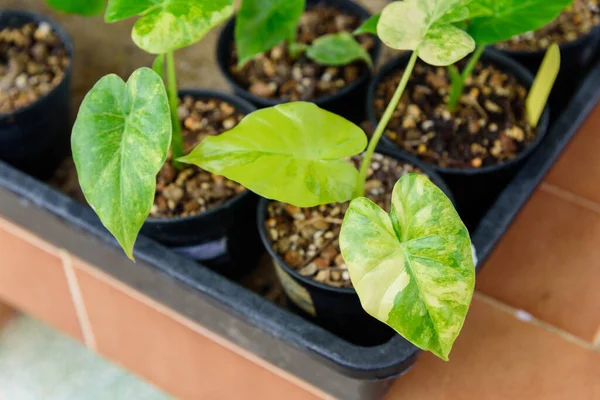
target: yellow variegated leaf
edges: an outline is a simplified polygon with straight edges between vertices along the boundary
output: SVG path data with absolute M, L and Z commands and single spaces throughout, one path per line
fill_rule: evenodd
M 453 343 L 461 330 L 474 291 L 475 271 L 469 234 L 450 201 L 441 190 L 422 175 L 410 174 L 401 178 L 395 186 L 392 198 L 392 210 L 389 215 L 376 204 L 365 198 L 360 198 L 353 200 L 345 216 L 340 236 L 340 247 L 354 286 L 366 311 L 374 317 L 387 324 L 418 347 L 432 352 L 446 361 Z

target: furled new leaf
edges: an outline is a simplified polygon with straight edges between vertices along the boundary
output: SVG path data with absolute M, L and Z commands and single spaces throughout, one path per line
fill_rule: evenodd
M 92 16 L 101 14 L 103 12 L 105 5 L 105 0 L 47 0 L 49 5 L 56 10 L 69 14 L 77 14 L 85 16 Z
M 132 33 L 132 37 L 137 46 L 150 53 L 156 54 L 165 53 L 190 45 L 198 41 L 213 28 L 229 17 L 233 11 L 233 0 L 109 0 L 105 16 L 106 22 L 114 22 L 138 15 L 141 16 L 134 26 Z
M 372 61 L 370 55 L 350 33 L 346 32 L 341 33 L 325 35 L 315 40 L 307 50 L 306 55 L 321 65 L 336 66 L 342 66 L 358 60 L 363 60 L 372 68 Z
M 343 118 L 307 102 L 294 102 L 259 110 L 245 117 L 235 128 L 218 136 L 208 137 L 195 149 L 180 161 L 196 165 L 213 173 L 233 180 L 264 197 L 304 207 L 351 200 L 358 177 L 358 171 L 344 158 L 359 154 L 367 145 L 366 135 L 359 127 Z
M 573 0 L 474 0 L 469 4 L 470 14 L 470 21 L 467 31 L 479 45 L 488 45 L 507 40 L 514 36 L 538 29 L 555 19 Z
M 527 119 L 530 125 L 536 127 L 544 110 L 553 87 L 560 70 L 561 58 L 559 46 L 554 42 L 548 49 L 526 100 L 526 109 Z
M 377 27 L 381 14 L 377 14 L 373 15 L 368 19 L 358 28 L 352 33 L 355 35 L 360 35 L 358 34 L 368 33 L 377 35 Z
M 377 28 L 378 35 L 385 44 L 395 49 L 416 51 L 421 59 L 432 65 L 449 65 L 458 61 L 474 50 L 475 44 L 473 40 L 467 33 L 451 24 L 467 16 L 468 10 L 464 7 L 471 0 L 406 0 L 391 3 L 383 10 Z
M 340 236 L 340 247 L 354 286 L 366 311 L 376 318 L 389 325 L 407 339 L 422 349 L 430 351 L 446 361 L 453 343 L 461 329 L 474 291 L 475 273 L 469 234 L 450 201 L 441 190 L 422 175 L 410 174 L 401 178 L 394 187 L 392 198 L 392 210 L 389 215 L 376 204 L 365 198 L 358 198 L 352 201 L 344 219 Z
M 97 214 L 104 225 L 116 238 L 130 258 L 137 235 L 153 204 L 156 182 L 156 175 L 166 160 L 171 134 L 170 112 L 166 93 L 162 79 L 149 68 L 140 68 L 134 72 L 126 83 L 116 75 L 108 75 L 99 80 L 86 96 L 79 111 L 72 133 L 72 151 L 81 187 L 87 201 Z
M 241 7 L 236 17 L 235 36 L 235 41 L 238 54 L 238 64 L 242 65 L 257 55 L 269 50 L 284 41 L 293 42 L 295 39 L 298 22 L 305 8 L 305 0 L 243 0 Z

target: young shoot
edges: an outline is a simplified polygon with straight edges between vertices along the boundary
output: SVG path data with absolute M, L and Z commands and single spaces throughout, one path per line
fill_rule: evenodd
M 403 93 L 418 57 L 433 65 L 450 65 L 474 50 L 475 43 L 469 35 L 451 24 L 457 17 L 465 14 L 464 0 L 408 0 L 390 4 L 383 12 L 377 24 L 379 37 L 392 48 L 414 51 L 394 96 L 368 145 L 359 171 L 345 160 L 362 152 L 367 144 L 366 134 L 356 125 L 311 103 L 302 102 L 288 103 L 257 111 L 245 117 L 237 127 L 216 137 L 209 137 L 180 162 L 195 164 L 215 174 L 222 175 L 267 198 L 304 207 L 351 200 L 340 234 L 340 247 L 354 286 L 366 311 L 391 327 L 420 348 L 431 351 L 445 361 L 464 321 L 474 289 L 475 272 L 468 232 L 450 201 L 441 190 L 422 175 L 410 174 L 403 177 L 395 185 L 389 214 L 364 196 L 366 174 L 378 142 Z
M 72 135 L 72 151 L 81 187 L 87 201 L 97 214 L 104 225 L 115 237 L 129 257 L 133 259 L 133 247 L 138 234 L 149 213 L 154 200 L 157 174 L 164 164 L 170 148 L 174 165 L 183 154 L 181 128 L 177 112 L 178 99 L 175 66 L 174 51 L 198 41 L 211 29 L 230 16 L 233 11 L 233 0 L 192 0 L 184 1 L 162 0 L 109 0 L 106 8 L 105 21 L 113 22 L 139 15 L 132 32 L 133 41 L 145 51 L 158 55 L 152 69 L 140 68 L 133 73 L 127 82 L 113 74 L 103 77 L 86 96 L 79 111 Z M 50 0 L 54 2 L 70 3 L 66 0 Z
M 478 46 L 461 72 L 454 63 L 447 65 L 451 84 L 450 96 L 448 103 L 448 109 L 453 112 L 457 110 L 467 81 L 480 59 L 486 46 L 508 40 L 513 37 L 542 27 L 556 18 L 574 0 L 460 0 L 456 1 L 437 2 L 438 10 L 445 10 L 445 6 L 454 6 L 453 11 L 446 13 L 443 21 L 447 25 L 442 29 L 446 29 L 450 26 L 456 29 L 462 28 Z M 410 5 L 415 3 L 410 1 L 391 3 L 380 15 L 376 15 L 364 23 L 357 31 L 361 33 L 378 33 L 383 41 L 380 19 L 385 15 L 388 19 L 386 23 L 393 28 L 393 20 L 388 18 L 393 15 L 393 10 L 399 11 L 396 15 L 400 18 L 399 12 L 411 9 Z M 409 24 L 411 19 L 405 16 L 403 23 Z M 441 65 L 435 63 L 429 62 L 433 65 Z
M 303 52 L 309 58 L 322 65 L 331 66 L 342 66 L 358 60 L 363 60 L 371 67 L 373 63 L 369 54 L 354 38 L 350 33 L 344 32 L 322 36 L 309 45 L 297 42 L 296 32 L 301 17 L 306 7 L 306 0 L 243 0 L 241 7 L 236 17 L 235 32 L 235 43 L 238 55 L 238 63 L 240 67 L 256 56 L 270 50 L 283 42 L 287 42 L 289 55 L 293 58 L 298 58 Z

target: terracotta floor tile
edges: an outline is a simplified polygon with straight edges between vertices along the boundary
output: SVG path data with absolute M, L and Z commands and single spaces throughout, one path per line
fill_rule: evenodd
M 46 251 L 24 239 L 15 235 L 7 230 L 7 224 L 0 224 L 0 253 L 2 257 L 0 261 L 0 300 L 20 310 L 44 321 L 65 333 L 78 340 L 82 340 L 79 323 L 61 261 L 58 255 Z
M 546 178 L 547 182 L 599 203 L 600 199 L 600 158 L 598 154 L 600 147 L 600 104 L 592 113 L 574 138 L 563 153 Z
M 385 400 L 507 400 L 517 399 L 540 400 L 592 400 L 600 398 L 600 354 L 564 340 L 557 335 L 516 319 L 513 315 L 498 309 L 480 298 L 475 297 L 464 328 L 458 339 L 447 363 L 429 354 L 423 355 L 412 370 L 395 382 Z
M 600 281 L 600 214 L 542 190 L 538 190 L 519 215 L 478 276 L 477 289 L 513 307 L 523 309 L 541 319 L 591 342 L 600 323 L 600 291 L 597 286 Z
M 127 369 L 143 377 L 160 388 L 182 400 L 226 400 L 233 399 L 282 400 L 315 400 L 320 398 L 269 370 L 226 348 L 187 326 L 146 302 L 141 294 L 130 295 L 121 287 L 116 287 L 109 281 L 75 260 L 75 270 L 96 342 L 98 352 L 122 365 Z

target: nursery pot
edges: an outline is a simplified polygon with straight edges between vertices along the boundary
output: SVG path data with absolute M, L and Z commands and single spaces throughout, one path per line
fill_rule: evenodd
M 582 36 L 571 42 L 564 43 L 560 45 L 561 61 L 561 65 L 559 74 L 551 95 L 552 109 L 561 109 L 567 104 L 568 100 L 577 88 L 573 83 L 575 79 L 572 77 L 580 77 L 587 73 L 590 67 L 598 49 L 600 42 L 600 25 L 593 28 L 587 35 Z M 539 69 L 547 50 L 542 50 L 531 51 L 521 50 L 499 50 L 523 65 L 535 75 Z
M 470 231 L 474 230 L 485 213 L 494 203 L 501 191 L 512 179 L 529 156 L 539 145 L 547 132 L 550 118 L 549 108 L 547 105 L 538 124 L 536 137 L 534 141 L 514 158 L 499 164 L 475 168 L 442 167 L 435 165 L 429 166 L 440 175 L 448 185 L 454 197 L 460 215 Z M 529 89 L 533 83 L 534 77 L 525 67 L 498 51 L 487 48 L 480 59 L 482 63 L 489 64 L 515 77 L 525 88 Z M 375 126 L 378 122 L 373 105 L 376 98 L 377 88 L 387 75 L 406 67 L 411 55 L 407 53 L 387 63 L 374 78 L 370 85 L 367 100 L 367 112 L 370 123 Z M 384 146 L 398 149 L 397 145 L 384 134 L 382 140 Z
M 357 80 L 342 88 L 337 92 L 333 94 L 316 98 L 311 101 L 320 107 L 342 116 L 357 123 L 363 122 L 364 110 L 362 106 L 371 74 L 371 70 L 365 70 Z M 229 71 L 231 55 L 234 44 L 235 18 L 230 19 L 223 29 L 218 40 L 216 57 L 219 68 L 233 90 L 237 95 L 261 108 L 273 106 L 285 102 L 278 99 L 267 98 L 254 95 L 236 81 Z M 351 0 L 307 0 L 307 8 L 319 5 L 326 5 L 334 7 L 349 14 L 357 16 L 363 21 L 367 20 L 371 15 L 366 9 Z M 375 66 L 381 50 L 381 42 L 375 37 L 375 45 L 370 54 Z
M 262 198 L 258 208 L 258 225 L 262 241 L 272 259 L 279 279 L 286 294 L 296 311 L 309 318 L 313 319 L 320 325 L 341 337 L 355 344 L 366 346 L 372 346 L 380 344 L 388 340 L 394 335 L 394 331 L 386 325 L 367 314 L 362 307 L 356 291 L 352 288 L 339 288 L 320 283 L 308 277 L 303 276 L 286 263 L 273 247 L 269 239 L 265 224 L 267 217 L 267 207 L 271 200 Z M 391 148 L 379 148 L 377 152 L 403 162 L 413 165 L 418 168 L 424 173 L 451 198 L 450 191 L 438 174 L 429 167 L 415 157 Z
M 28 173 L 41 179 L 49 178 L 60 162 L 69 153 L 70 121 L 70 93 L 69 89 L 73 59 L 72 43 L 68 35 L 61 26 L 49 18 L 34 13 L 11 10 L 0 10 L 0 30 L 9 27 L 19 27 L 29 23 L 47 22 L 65 47 L 70 61 L 65 71 L 62 81 L 48 93 L 31 104 L 13 111 L 7 114 L 0 113 L 0 159 Z
M 257 196 L 249 190 L 245 191 L 215 207 L 197 215 L 178 217 L 151 217 L 147 219 L 142 228 L 142 233 L 166 245 L 175 251 L 185 256 L 196 260 L 231 278 L 238 278 L 255 266 L 256 260 L 261 253 L 260 242 L 254 219 L 258 200 Z M 189 96 L 195 99 L 216 99 L 224 101 L 230 104 L 238 111 L 247 115 L 255 110 L 254 106 L 232 95 L 215 91 L 203 90 L 179 90 L 180 97 Z

